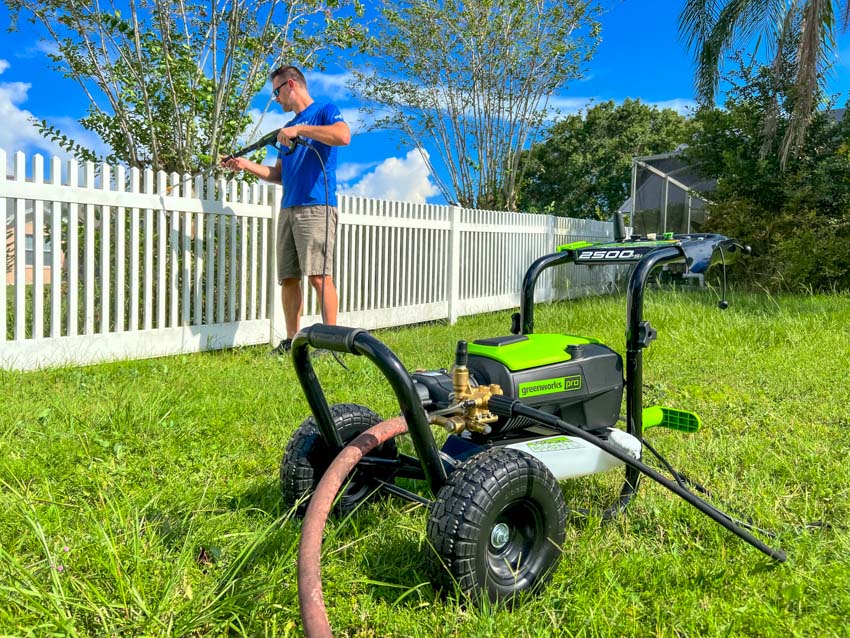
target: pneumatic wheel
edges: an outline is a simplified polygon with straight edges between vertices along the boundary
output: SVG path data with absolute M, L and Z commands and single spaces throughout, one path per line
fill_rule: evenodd
M 324 473 L 334 459 L 334 455 L 323 440 L 314 417 L 309 417 L 298 427 L 287 445 L 280 467 L 280 483 L 284 503 L 288 506 L 298 505 L 297 514 L 303 516 L 307 506 L 307 498 L 315 489 Z M 355 469 L 348 478 L 335 505 L 334 511 L 341 516 L 345 516 L 356 508 L 359 503 L 374 493 L 379 484 L 377 479 L 392 483 L 392 468 L 366 471 Z M 333 420 L 344 444 L 348 444 L 360 434 L 384 420 L 368 408 L 354 404 L 338 404 L 330 407 Z M 399 458 L 395 440 L 389 440 L 370 452 L 369 456 L 390 459 Z
M 560 486 L 550 471 L 538 460 L 529 454 L 509 448 L 492 448 L 470 458 L 451 473 L 446 484 L 440 489 L 430 510 L 427 532 L 440 564 L 435 570 L 435 586 L 451 590 L 455 583 L 464 594 L 475 600 L 487 599 L 512 603 L 521 593 L 534 590 L 547 582 L 560 561 L 565 534 L 566 507 Z

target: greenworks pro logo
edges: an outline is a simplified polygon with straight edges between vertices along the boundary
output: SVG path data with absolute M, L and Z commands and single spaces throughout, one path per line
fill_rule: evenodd
M 566 377 L 522 383 L 518 386 L 520 398 L 524 398 L 541 395 L 573 391 L 578 390 L 582 388 L 582 379 L 581 375 L 571 375 Z

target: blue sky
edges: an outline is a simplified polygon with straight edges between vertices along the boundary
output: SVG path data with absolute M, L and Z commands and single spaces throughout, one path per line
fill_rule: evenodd
M 555 102 L 564 113 L 575 112 L 594 102 L 632 98 L 685 112 L 693 105 L 692 60 L 677 36 L 676 20 L 683 0 L 605 0 L 606 13 L 602 16 L 602 41 L 596 54 L 586 66 L 584 79 L 572 83 L 556 96 Z M 80 142 L 98 148 L 96 136 L 81 129 L 77 121 L 86 111 L 86 98 L 75 83 L 52 70 L 45 54 L 46 47 L 30 25 L 22 22 L 17 33 L 6 33 L 9 19 L 5 4 L 0 5 L 0 147 L 9 152 L 22 151 L 62 155 L 56 147 L 41 137 L 28 121 L 30 117 L 46 119 Z M 338 178 L 341 191 L 373 197 L 407 201 L 443 202 L 422 160 L 412 147 L 385 133 L 367 133 L 360 130 L 358 105 L 345 89 L 346 74 L 331 69 L 326 73 L 309 73 L 308 80 L 313 97 L 320 101 L 332 100 L 338 105 L 355 132 L 351 145 L 340 151 Z M 843 33 L 837 43 L 836 64 L 829 83 L 829 91 L 840 94 L 842 106 L 850 95 L 850 34 Z M 261 133 L 282 125 L 288 118 L 273 104 L 258 126 Z M 257 117 L 267 105 L 269 90 L 255 100 Z

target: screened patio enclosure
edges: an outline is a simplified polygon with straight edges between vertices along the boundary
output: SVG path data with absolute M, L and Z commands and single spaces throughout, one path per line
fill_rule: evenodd
M 633 158 L 630 197 L 618 210 L 629 215 L 634 234 L 646 235 L 654 233 L 660 235 L 666 232 L 683 233 L 700 232 L 705 222 L 707 201 L 704 194 L 714 189 L 716 180 L 704 180 L 682 156 L 683 146 L 675 151 L 664 154 Z

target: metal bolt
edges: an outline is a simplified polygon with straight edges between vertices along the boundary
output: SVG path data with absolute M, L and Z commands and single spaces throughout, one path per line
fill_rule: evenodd
M 495 549 L 499 550 L 506 546 L 510 539 L 510 530 L 507 524 L 503 523 L 498 523 L 493 528 L 491 532 L 491 544 Z

